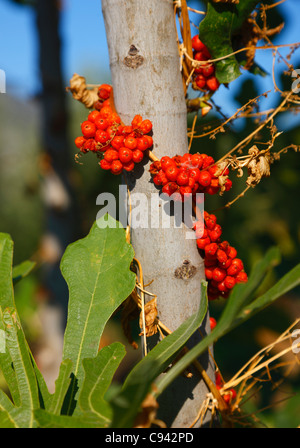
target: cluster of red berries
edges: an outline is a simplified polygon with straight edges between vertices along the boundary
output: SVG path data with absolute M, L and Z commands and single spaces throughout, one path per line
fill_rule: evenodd
M 159 160 L 152 163 L 150 167 L 150 172 L 153 177 L 153 181 L 156 186 L 162 186 L 162 192 L 169 196 L 174 195 L 174 198 L 183 199 L 197 193 L 205 193 L 213 195 L 219 192 L 221 187 L 219 180 L 219 175 L 225 180 L 224 187 L 227 192 L 232 186 L 232 181 L 228 178 L 229 172 L 228 168 L 221 170 L 212 157 L 205 154 L 190 154 L 188 153 L 182 156 L 177 155 L 173 157 L 164 156 Z
M 231 404 L 235 399 L 237 395 L 236 391 L 234 388 L 230 388 L 224 395 L 223 393 L 223 397 L 224 401 L 228 404 Z M 224 382 L 218 370 L 215 374 L 216 384 L 216 388 L 219 390 L 223 388 Z
M 98 92 L 99 101 L 96 102 L 94 110 L 90 112 L 87 119 L 81 125 L 82 136 L 75 138 L 75 146 L 83 153 L 92 152 L 96 153 L 101 159 L 99 163 L 100 167 L 105 170 L 109 170 L 116 175 L 120 174 L 124 171 L 133 171 L 135 164 L 142 161 L 146 150 L 152 147 L 153 143 L 153 139 L 149 134 L 152 129 L 152 124 L 150 120 L 144 120 L 140 115 L 136 115 L 129 126 L 123 125 L 119 116 L 112 108 L 109 99 L 113 88 L 105 83 L 99 87 Z
M 241 259 L 237 258 L 237 250 L 226 241 L 221 241 L 222 230 L 221 226 L 217 223 L 217 217 L 204 211 L 204 223 L 198 220 L 194 227 L 196 233 L 197 243 L 198 248 L 204 253 L 205 274 L 208 285 L 208 300 L 214 300 L 220 297 L 227 298 L 235 284 L 247 282 L 248 278 Z M 197 233 L 200 235 L 197 239 Z
M 206 90 L 214 92 L 219 88 L 220 84 L 218 80 L 215 75 L 215 67 L 213 63 L 202 64 L 194 70 L 193 82 L 200 90 Z M 193 56 L 194 60 L 203 62 L 208 61 L 211 57 L 209 51 L 205 45 L 200 41 L 198 34 L 192 38 Z

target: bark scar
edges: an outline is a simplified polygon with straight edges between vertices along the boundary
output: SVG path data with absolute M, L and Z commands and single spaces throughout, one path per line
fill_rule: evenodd
M 136 69 L 144 63 L 144 59 L 143 56 L 139 55 L 139 51 L 136 47 L 135 45 L 131 45 L 129 50 L 128 52 L 128 56 L 125 57 L 123 63 L 128 67 L 134 69 Z
M 181 266 L 176 269 L 174 274 L 176 278 L 184 280 L 187 280 L 191 278 L 196 274 L 197 270 L 198 269 L 194 266 L 192 264 L 189 260 L 184 260 Z

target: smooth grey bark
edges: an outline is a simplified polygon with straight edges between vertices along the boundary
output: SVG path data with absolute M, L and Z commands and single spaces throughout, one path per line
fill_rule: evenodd
M 159 158 L 166 155 L 171 156 L 187 153 L 187 121 L 186 108 L 180 70 L 175 28 L 173 18 L 173 2 L 166 0 L 102 0 L 102 7 L 105 23 L 116 108 L 125 124 L 129 124 L 136 113 L 153 122 L 154 153 Z M 200 301 L 200 283 L 204 276 L 203 261 L 199 254 L 195 240 L 187 240 L 187 227 L 175 228 L 175 217 L 171 215 L 171 228 L 151 228 L 151 218 L 158 210 L 149 208 L 144 212 L 149 224 L 148 228 L 132 228 L 132 242 L 136 257 L 142 264 L 145 284 L 152 281 L 147 290 L 157 295 L 158 314 L 161 321 L 172 331 L 198 309 Z M 186 428 L 193 422 L 207 393 L 207 388 L 196 371 L 191 379 L 180 377 L 161 395 L 159 402 L 160 406 L 158 417 L 165 421 L 168 427 Z M 142 193 L 147 196 L 149 205 L 154 196 L 158 196 L 159 192 L 151 180 L 148 159 L 142 167 L 138 166 L 132 175 L 126 177 L 133 197 L 134 193 Z M 206 354 L 200 361 L 212 378 L 213 368 Z M 209 331 L 209 321 L 207 317 L 201 332 Z M 161 216 L 169 214 L 165 206 L 161 206 Z M 195 344 L 201 337 L 198 333 L 190 343 Z

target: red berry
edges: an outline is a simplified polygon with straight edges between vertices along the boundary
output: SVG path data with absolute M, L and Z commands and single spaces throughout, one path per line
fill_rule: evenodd
M 118 150 L 120 149 L 124 146 L 123 141 L 124 143 L 124 137 L 122 136 L 116 136 L 112 139 L 111 144 L 111 145 L 114 149 Z
M 104 158 L 106 160 L 110 163 L 114 161 L 119 159 L 119 155 L 118 151 L 117 151 L 113 149 L 107 149 L 109 150 L 105 151 Z
M 124 142 L 124 146 L 132 150 L 135 150 L 133 149 L 137 148 L 137 139 L 133 137 L 128 136 L 130 137 L 125 138 Z
M 89 121 L 84 121 L 81 126 L 82 133 L 86 138 L 90 138 L 95 136 L 96 130 L 96 125 L 93 123 Z
M 141 150 L 137 149 L 132 152 L 132 159 L 134 163 L 138 163 L 142 161 L 144 156 L 143 152 Z
M 200 175 L 200 170 L 197 168 L 192 168 L 194 169 L 189 170 L 189 174 L 190 178 L 192 178 L 196 181 L 194 182 L 198 182 Z
M 226 254 L 226 252 L 221 249 L 218 249 L 217 254 L 216 253 L 217 257 L 217 258 L 219 262 L 219 263 L 224 264 L 227 262 L 228 258 Z
M 189 176 L 187 172 L 185 171 L 181 171 L 183 172 L 179 172 L 179 173 L 176 180 L 178 185 L 183 186 L 184 186 L 188 185 L 189 181 Z
M 210 325 L 211 331 L 216 327 L 217 323 L 216 319 L 212 317 L 210 317 Z
M 140 151 L 144 151 L 147 150 L 149 146 L 148 139 L 147 140 L 146 136 L 144 136 L 136 139 L 137 141 L 137 149 L 142 150 Z
M 228 241 L 222 241 L 220 244 L 220 249 L 221 249 L 227 252 L 229 245 Z
M 215 243 L 212 243 L 208 244 L 205 248 L 205 252 L 206 256 L 208 256 L 210 257 L 215 255 L 218 249 L 218 245 Z
M 205 212 L 204 214 L 205 224 L 209 230 L 213 230 L 215 228 L 217 221 L 217 219 L 215 215 L 211 214 L 209 214 Z
M 210 267 L 206 267 L 205 270 L 205 274 L 206 280 L 212 280 L 213 276 L 214 266 Z
M 236 279 L 234 277 L 230 276 L 226 276 L 225 281 L 224 279 L 224 283 L 226 287 L 226 288 L 231 289 L 235 286 L 236 282 Z
M 168 167 L 173 166 L 175 166 L 175 164 L 174 160 L 167 156 L 166 156 L 162 157 L 162 158 L 160 162 L 161 162 L 161 168 L 165 171 L 166 171 Z
M 111 169 L 111 165 L 113 165 L 107 161 L 108 160 L 103 159 L 99 162 L 99 166 L 100 165 L 102 169 L 106 170 L 110 170 Z
M 205 89 L 204 88 L 206 84 L 206 78 L 201 74 L 200 74 L 195 78 L 195 82 L 197 86 L 201 89 Z
M 217 386 L 221 386 L 223 385 L 223 381 L 221 376 L 219 372 L 216 372 L 215 375 L 215 381 Z
M 240 271 L 236 277 L 236 283 L 246 283 L 248 281 L 248 277 L 246 273 L 247 272 L 242 271 L 241 273 Z
M 190 186 L 182 186 L 181 185 L 180 190 L 181 195 L 185 196 L 185 198 L 190 197 L 191 193 L 192 195 L 192 190 Z
M 207 64 L 202 67 L 202 72 L 203 76 L 207 78 L 211 76 L 215 73 L 215 68 L 213 64 Z
M 192 38 L 192 48 L 196 51 L 200 51 L 204 49 L 205 47 L 205 46 L 199 38 L 199 36 L 197 35 Z
M 99 111 L 95 110 L 91 112 L 90 113 L 88 116 L 88 121 L 90 121 L 94 123 L 95 123 L 95 119 L 99 116 L 100 116 Z
M 231 389 L 227 392 L 229 393 L 224 394 L 223 397 L 224 401 L 228 404 L 229 404 L 236 398 L 236 394 L 237 395 L 235 390 L 233 389 Z
M 231 246 L 228 246 L 228 247 L 226 251 L 227 254 L 229 258 L 233 259 L 236 258 L 237 254 L 237 252 L 235 248 Z
M 220 225 L 218 224 L 217 223 L 213 230 L 210 231 L 209 234 L 211 241 L 215 242 L 216 241 L 221 237 L 222 233 L 222 229 Z
M 134 128 L 138 128 L 142 122 L 143 120 L 141 116 L 140 115 L 136 115 L 133 119 L 131 123 L 132 127 Z
M 199 180 L 198 181 L 200 185 L 204 187 L 208 187 L 210 185 L 211 181 L 211 176 L 209 172 L 207 171 L 201 171 L 199 176 Z
M 221 281 L 223 282 L 218 283 L 218 290 L 221 292 L 228 292 L 228 289 L 226 285 L 225 286 L 225 281 Z
M 209 90 L 214 91 L 215 91 L 219 88 L 220 84 L 216 77 L 215 76 L 211 76 L 206 80 L 206 84 Z
M 168 179 L 163 171 L 164 170 L 160 170 L 157 176 L 159 181 L 161 185 L 164 185 L 168 183 Z
M 98 129 L 102 130 L 106 130 L 109 125 L 107 119 L 103 118 L 100 114 L 95 118 L 95 120 L 94 122 L 97 128 Z
M 169 183 L 165 185 L 164 185 L 162 189 L 162 192 L 167 195 L 170 196 L 172 195 L 171 188 L 170 189 L 170 185 Z
M 113 112 L 110 106 L 109 105 L 107 106 L 102 107 L 100 111 L 98 112 L 100 112 L 100 116 L 106 119 L 108 119 Z
M 134 162 L 133 161 L 129 161 L 131 162 L 125 163 L 123 165 L 123 169 L 129 172 L 133 170 L 135 166 Z
M 197 245 L 200 250 L 204 250 L 210 243 L 210 239 L 209 238 L 206 238 L 202 239 L 197 239 Z
M 203 161 L 203 164 L 202 169 L 204 169 L 210 167 L 212 168 L 212 166 L 215 162 L 213 158 L 214 157 L 208 156 L 206 156 Z
M 116 113 L 111 113 L 107 118 L 107 120 L 110 126 L 113 125 L 120 124 L 121 122 L 121 120 L 118 114 Z
M 123 164 L 119 161 L 121 160 L 114 160 L 112 163 L 111 168 L 111 172 L 116 175 L 121 174 L 123 169 Z
M 98 90 L 98 94 L 99 98 L 106 100 L 107 99 L 110 97 L 110 94 L 112 90 L 112 86 L 111 86 L 107 84 L 103 84 L 99 86 Z
M 218 267 L 214 269 L 213 274 L 213 280 L 219 283 L 220 282 L 221 282 L 225 279 L 226 275 L 226 270 L 219 268 Z
M 199 51 L 194 54 L 194 59 L 197 61 L 201 61 L 199 62 L 206 61 L 207 61 L 208 57 L 206 51 L 203 51 L 204 49 L 200 51 Z
M 152 129 L 152 124 L 150 120 L 144 120 L 144 122 L 143 120 L 139 126 L 139 130 L 144 134 L 148 134 Z
M 119 151 L 119 158 L 122 163 L 127 163 L 131 161 L 133 157 L 133 153 L 132 150 L 126 147 L 121 147 Z
M 153 139 L 152 137 L 148 135 L 144 135 L 143 138 L 145 138 L 148 142 L 148 148 L 151 148 L 153 145 Z
M 104 144 L 110 139 L 109 135 L 107 131 L 103 131 L 99 129 L 98 131 L 97 129 L 95 136 L 95 140 L 97 143 Z
M 203 160 L 203 158 L 201 154 L 193 154 L 191 160 L 192 165 L 197 168 L 200 169 L 202 168 Z
M 85 152 L 92 151 L 97 151 L 96 144 L 95 140 L 93 138 L 89 138 L 91 139 L 86 140 L 82 149 L 80 150 L 85 153 Z
M 161 186 L 162 184 L 160 176 L 157 174 L 153 177 L 153 183 L 158 186 Z
M 81 148 L 82 148 L 86 141 L 86 138 L 82 136 L 80 136 L 75 139 L 75 143 L 76 147 L 80 149 Z
M 229 191 L 232 187 L 232 181 L 230 179 L 226 179 L 225 184 L 225 191 Z
M 124 135 L 128 135 L 132 133 L 133 131 L 133 127 L 131 126 L 123 126 L 122 130 L 122 134 Z
M 173 166 L 169 166 L 166 170 L 165 172 L 167 177 L 170 181 L 176 181 L 179 171 L 177 167 L 175 165 Z
M 110 93 L 105 89 L 102 88 L 101 90 L 99 87 L 98 94 L 99 98 L 102 99 L 108 99 L 110 97 Z

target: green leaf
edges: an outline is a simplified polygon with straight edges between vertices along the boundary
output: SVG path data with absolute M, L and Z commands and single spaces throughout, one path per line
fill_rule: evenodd
M 248 319 L 257 313 L 294 288 L 300 285 L 300 264 L 299 264 L 289 272 L 283 277 L 272 287 L 265 293 L 261 296 L 256 299 L 248 306 L 243 309 L 239 315 L 235 323 L 238 325 L 244 321 Z
M 4 392 L 0 389 L 0 413 L 4 414 L 0 414 L 0 428 L 9 427 L 19 427 L 16 417 L 16 413 L 18 413 L 18 411 L 16 407 L 12 404 L 10 400 Z M 7 417 L 10 421 L 10 423 L 7 422 Z M 11 426 L 4 426 L 6 425 L 13 425 Z
M 260 1 L 254 0 L 241 0 L 238 5 L 214 3 L 210 0 L 208 0 L 207 11 L 205 18 L 201 22 L 199 28 L 199 35 L 201 40 L 208 48 L 213 59 L 224 57 L 234 52 L 232 42 L 233 35 L 238 32 L 242 26 L 244 21 Z M 241 74 L 238 61 L 234 55 L 233 55 L 215 63 L 216 69 L 216 76 L 220 83 L 229 83 L 235 80 Z
M 104 396 L 112 380 L 116 370 L 125 355 L 125 349 L 123 345 L 119 343 L 115 343 L 101 349 L 96 357 L 83 360 L 83 365 L 85 372 L 85 378 L 79 398 L 79 405 L 84 414 L 89 413 L 94 414 L 99 422 L 98 427 L 108 427 L 111 422 L 112 415 L 112 411 L 111 407 L 104 398 Z
M 0 299 L 0 306 L 3 310 L 9 307 L 14 308 L 15 306 L 13 293 L 12 272 L 13 250 L 13 242 L 10 235 L 4 233 L 0 233 L 0 267 L 1 271 L 0 280 L 0 292 L 1 290 Z
M 92 358 L 97 355 L 100 339 L 106 323 L 113 313 L 131 293 L 135 286 L 136 277 L 134 273 L 130 271 L 130 265 L 134 255 L 133 247 L 126 242 L 125 232 L 121 225 L 108 216 L 104 216 L 98 222 L 94 224 L 88 236 L 70 245 L 65 252 L 61 264 L 61 269 L 69 288 L 69 300 L 68 319 L 64 341 L 63 359 L 70 359 L 74 364 L 73 379 L 64 408 L 64 413 L 69 414 L 73 412 L 75 403 L 74 398 L 83 381 L 84 373 L 82 362 L 84 358 Z M 103 226 L 108 223 L 108 227 Z
M 229 297 L 227 304 L 219 322 L 219 324 L 224 325 L 224 328 L 229 328 L 240 310 L 252 299 L 255 292 L 261 284 L 270 270 L 280 263 L 281 258 L 279 249 L 276 247 L 272 247 L 267 252 L 264 258 L 255 264 L 251 272 L 247 283 L 236 285 Z
M 200 305 L 198 312 L 185 321 L 178 329 L 169 335 L 156 345 L 132 370 L 128 375 L 121 391 L 114 396 L 111 401 L 114 413 L 112 427 L 117 428 L 131 427 L 143 401 L 150 389 L 155 378 L 166 369 L 176 355 L 182 348 L 201 324 L 207 312 L 207 297 L 206 293 L 207 283 L 203 282 L 202 284 Z
M 27 417 L 24 422 L 24 427 L 30 428 L 34 426 L 33 415 L 33 410 L 40 406 L 39 395 L 39 391 L 34 370 L 28 348 L 23 331 L 18 321 L 16 311 L 13 309 L 6 309 L 3 313 L 3 322 L 5 326 L 6 336 L 6 349 L 10 354 L 13 364 L 13 368 L 15 372 L 20 396 L 20 412 L 25 411 Z
M 16 309 L 13 287 L 13 271 L 12 267 L 13 257 L 13 242 L 9 234 L 0 233 L 0 292 L 0 308 L 3 310 L 10 309 L 14 317 L 14 322 L 17 326 L 16 330 L 17 330 L 15 342 L 17 345 L 19 340 L 22 342 L 22 355 L 30 357 L 33 368 L 34 377 L 37 381 L 37 385 L 41 402 L 41 405 L 46 404 L 50 395 L 44 380 L 37 367 L 26 341 Z M 21 403 L 20 391 L 19 389 L 11 351 L 7 350 L 4 354 L 0 354 L 0 367 L 3 373 L 13 399 L 15 405 L 20 407 Z M 0 311 L 0 329 L 6 331 L 2 313 Z M 21 273 L 21 268 L 18 268 L 17 272 Z M 16 348 L 13 352 L 15 356 L 17 352 Z M 24 264 L 23 266 L 23 275 L 25 275 Z M 29 264 L 27 264 L 27 273 L 29 268 Z M 25 346 L 27 351 L 27 355 L 25 355 Z
M 0 427 L 1 429 L 6 428 L 16 428 L 16 426 L 10 416 L 6 411 L 1 411 L 0 409 Z
M 93 415 L 88 417 L 88 418 L 80 416 L 79 417 L 62 415 L 55 415 L 47 411 L 38 409 L 34 412 L 34 416 L 37 423 L 40 428 L 75 428 L 73 429 L 82 428 L 97 428 L 97 420 L 94 420 Z
M 29 260 L 28 260 L 21 263 L 14 267 L 13 266 L 12 275 L 14 283 L 16 283 L 26 276 L 33 270 L 36 265 L 36 263 Z
M 18 383 L 16 377 L 16 373 L 13 366 L 13 359 L 10 353 L 7 349 L 6 334 L 6 329 L 5 325 L 3 321 L 3 316 L 1 306 L 0 308 L 0 324 L 1 338 L 5 337 L 4 338 L 4 350 L 1 350 L 0 357 L 0 369 L 6 382 L 10 392 L 13 402 L 16 406 L 20 406 L 21 402 Z
M 70 377 L 73 369 L 73 364 L 71 360 L 66 359 L 61 363 L 58 377 L 55 383 L 55 392 L 51 397 L 50 404 L 47 408 L 48 411 L 56 415 L 59 415 L 61 411 L 66 394 L 70 385 L 71 379 Z

